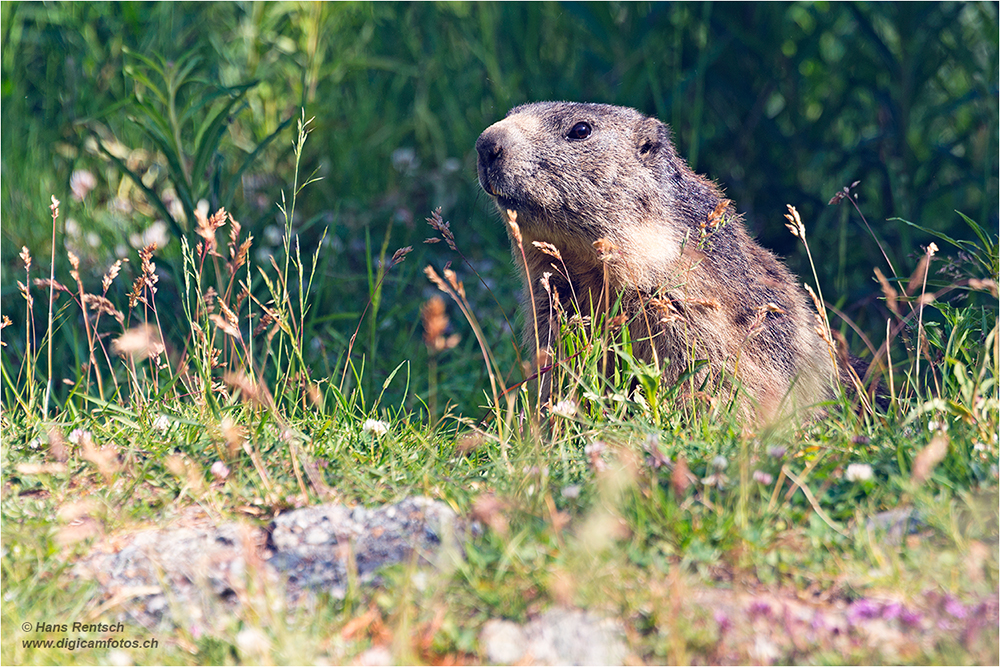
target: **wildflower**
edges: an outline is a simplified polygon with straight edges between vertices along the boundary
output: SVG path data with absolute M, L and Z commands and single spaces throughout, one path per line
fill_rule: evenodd
M 863 622 L 877 618 L 882 612 L 882 605 L 874 601 L 867 599 L 860 599 L 852 603 L 846 612 L 847 620 L 853 625 L 857 625 Z
M 76 428 L 70 432 L 68 439 L 73 445 L 78 445 L 85 439 L 91 439 L 92 437 L 89 431 L 81 428 Z
M 230 469 L 221 461 L 216 460 L 211 466 L 210 471 L 215 478 L 220 481 L 225 479 L 230 473 Z
M 388 433 L 390 426 L 387 422 L 373 419 L 367 419 L 362 426 L 362 431 L 377 436 L 381 436 Z
M 720 455 L 713 458 L 711 462 L 712 467 L 720 470 L 725 469 L 728 464 L 728 462 L 726 458 Z
M 551 409 L 552 414 L 567 418 L 573 417 L 578 408 L 576 402 L 571 399 L 564 399 L 553 405 Z
M 161 220 L 156 220 L 145 230 L 140 234 L 134 234 L 130 235 L 129 240 L 133 248 L 140 249 L 155 243 L 157 248 L 164 248 L 169 242 L 168 228 L 165 222 Z
M 903 606 L 898 602 L 890 602 L 883 607 L 881 615 L 884 620 L 892 620 L 900 617 L 905 610 Z
M 78 202 L 83 200 L 89 192 L 93 190 L 97 184 L 95 176 L 90 172 L 86 170 L 75 170 L 70 177 L 70 188 L 73 194 L 73 198 Z
M 402 147 L 393 151 L 391 155 L 391 162 L 394 169 L 401 173 L 411 173 L 416 171 L 419 167 L 420 161 L 416 154 L 415 148 L 407 147 Z
M 581 489 L 580 485 L 572 484 L 574 485 L 568 485 L 561 490 L 561 497 L 569 499 L 574 499 L 579 497 Z
M 715 486 L 722 490 L 728 482 L 728 477 L 720 472 L 718 473 L 712 474 L 706 477 L 701 480 L 704 485 L 708 487 Z
M 763 600 L 756 599 L 751 602 L 747 610 L 751 617 L 755 618 L 761 616 L 765 617 L 770 616 L 772 610 L 770 604 Z
M 585 446 L 584 453 L 589 457 L 592 467 L 599 472 L 607 470 L 607 464 L 601 457 L 601 456 L 607 447 L 602 441 L 595 441 Z
M 770 474 L 761 470 L 756 470 L 753 474 L 753 479 L 758 482 L 765 485 L 770 485 L 773 481 L 773 476 Z
M 650 455 L 646 463 L 655 470 L 665 465 L 670 465 L 670 461 L 664 454 L 660 446 L 659 438 L 656 433 L 650 433 L 647 437 L 644 443 L 644 448 Z
M 160 414 L 152 421 L 152 428 L 161 433 L 166 433 L 169 429 L 171 425 L 171 420 L 165 415 Z
M 847 469 L 844 476 L 847 481 L 857 482 L 858 481 L 867 481 L 872 479 L 873 473 L 871 466 L 868 464 L 853 463 L 848 465 Z
M 787 452 L 787 448 L 783 446 L 773 446 L 768 448 L 767 453 L 769 457 L 777 459 L 784 457 Z
M 968 611 L 962 603 L 955 599 L 949 596 L 945 602 L 944 609 L 948 614 L 958 619 L 962 619 L 966 618 Z

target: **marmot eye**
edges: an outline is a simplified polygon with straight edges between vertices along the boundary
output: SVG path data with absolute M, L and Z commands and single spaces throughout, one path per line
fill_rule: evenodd
M 590 124 L 585 122 L 579 122 L 574 125 L 567 134 L 567 139 L 574 140 L 583 140 L 588 138 L 592 132 L 592 128 Z

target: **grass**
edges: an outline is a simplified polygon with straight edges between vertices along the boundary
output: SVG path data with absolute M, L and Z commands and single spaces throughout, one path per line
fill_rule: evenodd
M 142 249 L 130 288 L 108 291 L 124 275 L 117 263 L 94 294 L 74 263 L 70 278 L 32 279 L 30 250 L 22 254 L 28 344 L 19 364 L 3 348 L 2 521 L 2 661 L 8 664 L 157 662 L 162 664 L 347 662 L 373 646 L 386 647 L 398 663 L 479 661 L 478 630 L 491 617 L 522 621 L 555 604 L 578 606 L 622 620 L 633 658 L 650 663 L 763 662 L 951 662 L 996 664 L 997 628 L 976 626 L 977 609 L 997 595 L 998 344 L 995 240 L 985 233 L 950 265 L 928 246 L 912 276 L 882 278 L 883 295 L 894 317 L 872 362 L 886 367 L 887 409 L 855 406 L 847 395 L 829 403 L 822 418 L 757 429 L 745 428 L 729 400 L 680 400 L 683 385 L 667 386 L 656 369 L 631 359 L 628 338 L 614 337 L 614 311 L 588 324 L 564 319 L 550 376 L 552 405 L 542 407 L 532 382 L 515 383 L 492 347 L 469 293 L 489 289 L 467 277 L 473 263 L 426 273 L 448 300 L 427 302 L 422 323 L 431 365 L 444 350 L 460 351 L 446 319 L 450 303 L 458 307 L 479 349 L 488 386 L 477 414 L 455 414 L 431 366 L 428 391 L 410 384 L 413 360 L 401 359 L 380 385 L 352 346 L 360 331 L 374 338 L 382 281 L 407 257 L 405 247 L 371 270 L 369 302 L 332 372 L 318 375 L 305 362 L 313 276 L 323 251 L 300 248 L 291 223 L 304 180 L 296 167 L 286 203 L 282 251 L 268 264 L 254 261 L 254 241 L 227 212 L 196 211 L 198 244 L 183 249 L 182 313 L 159 312 L 155 245 Z M 287 509 L 323 502 L 379 504 L 418 494 L 436 498 L 483 524 L 456 570 L 419 575 L 407 564 L 388 568 L 383 586 L 287 609 L 275 590 L 248 582 L 239 611 L 151 632 L 128 621 L 127 635 L 159 642 L 151 649 L 31 649 L 23 641 L 63 634 L 20 630 L 21 623 L 114 622 L 121 604 L 71 574 L 73 562 L 96 543 L 179 520 L 188 513 L 260 524 Z M 946 630 L 924 632 L 920 642 L 877 644 L 804 635 L 766 655 L 754 638 L 790 634 L 775 601 L 799 598 L 828 609 L 877 610 L 892 628 L 903 627 L 887 610 L 892 602 Z M 82 321 L 88 354 L 66 395 L 48 392 L 57 376 L 47 361 L 56 331 Z M 894 541 L 868 519 L 890 509 L 912 510 L 920 517 L 919 530 Z M 438 213 L 429 222 L 456 253 L 461 245 Z M 298 126 L 297 157 L 310 129 L 303 115 Z M 835 333 L 821 308 L 826 336 L 836 354 Z M 803 242 L 806 228 L 793 211 L 790 221 Z M 46 330 L 31 330 L 45 305 Z M 942 300 L 957 291 L 969 297 L 960 303 Z M 937 261 L 952 273 L 931 273 Z M 735 623 L 749 612 L 751 627 Z

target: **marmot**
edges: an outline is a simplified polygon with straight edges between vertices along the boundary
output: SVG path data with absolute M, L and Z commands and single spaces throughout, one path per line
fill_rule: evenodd
M 636 357 L 661 364 L 667 381 L 675 381 L 698 360 L 708 361 L 695 376 L 695 388 L 707 377 L 715 387 L 742 388 L 739 408 L 745 420 L 764 421 L 832 397 L 837 374 L 829 347 L 819 336 L 811 300 L 783 263 L 751 238 L 734 207 L 712 181 L 694 173 L 674 149 L 668 126 L 633 109 L 601 104 L 541 102 L 516 107 L 477 139 L 479 184 L 495 201 L 502 215 L 514 210 L 521 240 L 512 239 L 515 262 L 525 269 L 525 300 L 533 306 L 527 317 L 526 340 L 537 348 L 542 355 L 554 345 L 559 326 L 552 316 L 551 292 L 556 291 L 565 306 L 572 296 L 583 315 L 592 315 L 617 302 L 626 318 Z M 554 245 L 562 261 L 552 257 L 552 250 L 535 242 Z M 549 290 L 539 283 L 546 273 Z

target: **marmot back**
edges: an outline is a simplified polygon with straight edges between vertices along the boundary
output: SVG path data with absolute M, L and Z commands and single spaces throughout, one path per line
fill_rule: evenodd
M 527 280 L 534 281 L 533 313 L 541 351 L 552 347 L 559 326 L 551 317 L 550 296 L 538 283 L 545 272 L 565 303 L 571 294 L 585 316 L 620 298 L 637 357 L 662 364 L 667 379 L 674 381 L 698 359 L 709 360 L 697 382 L 708 373 L 716 386 L 742 385 L 744 417 L 772 418 L 797 407 L 806 407 L 830 397 L 836 380 L 828 348 L 816 333 L 814 313 L 807 296 L 784 265 L 749 236 L 734 207 L 712 182 L 692 172 L 675 150 L 666 124 L 632 109 L 598 104 L 543 102 L 518 107 L 482 133 L 477 142 L 479 181 L 501 211 L 515 210 L 527 260 Z M 533 242 L 550 243 L 560 252 L 562 263 L 539 249 Z M 535 326 L 529 313 L 526 340 L 535 345 Z M 612 250 L 601 255 L 594 245 L 601 239 Z M 522 264 L 520 250 L 515 247 L 515 263 Z

